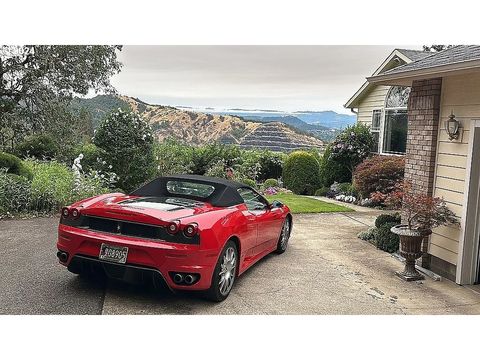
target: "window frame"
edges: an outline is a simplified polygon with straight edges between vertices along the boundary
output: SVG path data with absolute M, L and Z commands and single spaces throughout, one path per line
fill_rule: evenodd
M 388 110 L 406 110 L 408 115 L 408 107 L 386 107 L 387 100 L 390 93 L 395 86 L 390 86 L 387 92 L 383 103 L 381 119 L 380 128 L 379 141 L 379 145 L 378 154 L 382 155 L 391 156 L 405 156 L 407 153 L 384 152 L 385 131 L 385 126 L 386 114 Z M 372 110 L 372 122 L 373 120 L 373 110 L 377 110 L 381 108 L 376 108 Z M 408 129 L 408 123 L 407 126 Z
M 381 149 L 382 137 L 382 125 L 384 116 L 383 113 L 384 113 L 383 108 L 374 108 L 372 111 L 371 122 L 370 131 L 373 135 L 373 133 L 378 133 L 378 137 L 379 137 L 376 151 L 372 152 L 378 154 L 380 154 Z M 374 115 L 376 112 L 380 112 L 380 123 L 378 129 L 374 129 L 373 126 Z
M 268 200 L 262 195 L 253 189 L 252 189 L 248 187 L 239 187 L 237 190 L 237 191 L 242 199 L 244 200 L 244 204 L 247 206 L 247 210 L 251 212 L 258 211 L 264 211 L 269 209 L 270 204 Z M 263 205 L 265 206 L 261 209 L 250 209 L 247 204 L 244 197 L 241 195 L 240 191 L 243 191 L 241 190 L 246 190 L 250 191 L 254 194 L 258 196 L 258 198 L 262 200 L 261 203 L 265 204 Z

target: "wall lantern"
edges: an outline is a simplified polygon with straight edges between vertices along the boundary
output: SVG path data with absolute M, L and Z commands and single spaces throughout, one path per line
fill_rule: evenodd
M 452 111 L 451 115 L 450 115 L 448 120 L 446 122 L 446 131 L 448 135 L 450 140 L 455 140 L 459 138 L 459 132 L 460 124 L 458 120 L 456 120 L 455 116 Z

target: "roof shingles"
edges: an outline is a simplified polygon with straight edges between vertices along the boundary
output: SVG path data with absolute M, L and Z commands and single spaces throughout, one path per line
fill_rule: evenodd
M 460 45 L 435 53 L 427 53 L 429 55 L 409 63 L 395 68 L 385 72 L 381 75 L 399 74 L 405 72 L 425 69 L 457 63 L 478 60 L 480 60 L 480 46 L 474 45 Z

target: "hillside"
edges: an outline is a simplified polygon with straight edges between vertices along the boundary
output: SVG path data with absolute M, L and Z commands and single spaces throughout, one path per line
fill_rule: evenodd
M 309 134 L 323 141 L 331 141 L 340 131 L 337 129 L 330 128 L 323 126 L 315 124 L 310 124 L 302 120 L 295 116 L 290 115 L 280 116 L 259 116 L 252 115 L 248 116 L 243 116 L 244 119 L 265 122 L 280 122 L 288 125 L 297 129 L 301 131 Z
M 205 108 L 203 111 L 214 114 L 235 115 L 248 119 L 266 119 L 274 117 L 278 118 L 285 117 L 294 117 L 306 123 L 330 129 L 343 129 L 349 125 L 356 123 L 356 116 L 348 114 L 341 114 L 334 111 L 301 111 L 287 112 L 283 111 L 259 109 L 255 110 L 239 109 L 221 109 Z M 186 110 L 202 111 L 202 110 L 185 107 Z M 184 109 L 184 107 L 178 108 Z
M 323 142 L 315 137 L 304 134 L 284 124 L 276 123 L 275 127 L 276 137 L 272 137 L 269 141 L 265 141 L 265 133 L 271 133 L 272 129 L 271 124 L 245 120 L 239 116 L 233 115 L 211 114 L 182 110 L 174 107 L 148 104 L 138 99 L 125 96 L 100 95 L 90 99 L 75 99 L 73 106 L 84 108 L 92 114 L 94 126 L 98 124 L 102 116 L 111 111 L 118 108 L 126 109 L 130 108 L 139 113 L 150 123 L 158 140 L 162 141 L 167 138 L 173 138 L 189 144 L 200 145 L 216 142 L 234 144 L 249 148 L 253 147 L 264 148 L 273 150 L 280 149 L 284 151 L 291 149 L 309 147 L 323 148 Z

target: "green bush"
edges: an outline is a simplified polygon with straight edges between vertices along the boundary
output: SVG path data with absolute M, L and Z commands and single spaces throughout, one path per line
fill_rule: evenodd
M 24 177 L 28 179 L 32 179 L 33 175 L 29 168 L 27 167 L 21 159 L 11 154 L 0 152 L 0 169 L 3 168 L 7 169 L 7 173 L 19 175 Z
M 242 183 L 253 188 L 256 188 L 256 182 L 254 180 L 250 179 L 244 179 L 243 178 Z
M 101 160 L 103 155 L 103 151 L 94 144 L 92 143 L 85 143 L 79 145 L 75 147 L 73 156 L 75 158 L 82 154 L 83 154 L 83 158 L 81 161 L 82 168 L 85 173 L 91 170 L 100 170 L 104 167 L 99 166 L 100 164 L 99 160 Z
M 17 213 L 22 213 L 28 211 L 31 206 L 31 186 L 29 181 L 25 177 L 14 174 L 10 174 L 0 170 L 0 218 Z
M 320 166 L 320 179 L 323 186 L 327 187 L 331 186 L 335 182 L 351 182 L 351 175 L 347 167 L 341 163 L 331 158 L 332 148 L 330 143 L 326 148 L 324 153 L 321 159 Z
M 387 252 L 392 253 L 396 252 L 399 248 L 399 236 L 391 232 L 390 229 L 398 223 L 383 223 L 379 228 L 375 228 L 374 234 L 376 246 L 380 249 Z
M 39 159 L 52 159 L 57 155 L 58 149 L 57 145 L 54 140 L 50 135 L 44 134 L 38 135 L 33 135 L 26 138 L 23 142 L 18 145 L 17 150 L 18 154 L 23 157 L 33 157 Z
M 352 182 L 352 174 L 355 167 L 368 157 L 375 141 L 370 131 L 369 127 L 361 123 L 357 123 L 348 127 L 339 134 L 332 143 L 328 145 L 323 157 L 322 162 L 321 174 L 323 185 L 327 186 L 331 185 L 334 181 L 339 182 Z
M 315 196 L 326 196 L 326 195 L 330 190 L 330 188 L 328 187 L 322 187 L 318 189 L 315 192 Z
M 375 236 L 376 228 L 372 227 L 373 228 L 370 228 L 365 231 L 363 231 L 358 234 L 358 238 L 359 238 L 362 240 L 372 242 L 375 240 Z
M 304 151 L 293 151 L 287 158 L 284 164 L 283 173 L 283 180 L 286 187 L 294 192 L 294 193 L 304 195 L 313 195 L 314 191 L 320 186 L 319 169 L 319 164 L 315 156 L 308 152 Z
M 148 123 L 141 118 L 138 114 L 131 112 L 125 112 L 120 109 L 107 115 L 96 130 L 93 140 L 94 144 L 103 150 L 103 161 L 112 166 L 112 170 L 118 177 L 118 187 L 130 192 L 154 176 L 155 172 L 154 143 L 152 131 Z
M 272 178 L 265 180 L 265 183 L 264 181 L 263 185 L 265 188 L 272 187 L 278 187 L 279 185 L 277 180 L 275 179 L 270 179 Z
M 383 214 L 378 216 L 375 221 L 375 227 L 379 228 L 383 226 L 386 223 L 391 223 L 400 224 L 401 222 L 401 214 L 399 213 L 395 213 L 393 214 Z
M 175 140 L 168 139 L 161 143 L 155 142 L 154 145 L 154 153 L 156 165 L 155 172 L 156 176 L 163 176 L 190 173 L 193 167 L 192 156 L 194 150 L 192 147 L 182 144 Z
M 72 203 L 75 198 L 73 190 L 74 188 L 74 174 L 68 167 L 55 161 L 48 162 L 30 162 L 34 175 L 31 186 L 32 190 L 32 204 L 34 209 L 38 211 L 43 211 L 50 212 L 58 210 L 63 206 Z
M 258 154 L 258 161 L 260 168 L 258 175 L 258 181 L 264 181 L 268 179 L 277 179 L 281 177 L 282 171 L 283 163 L 286 157 L 286 154 L 279 152 L 274 152 L 267 150 L 257 150 Z

